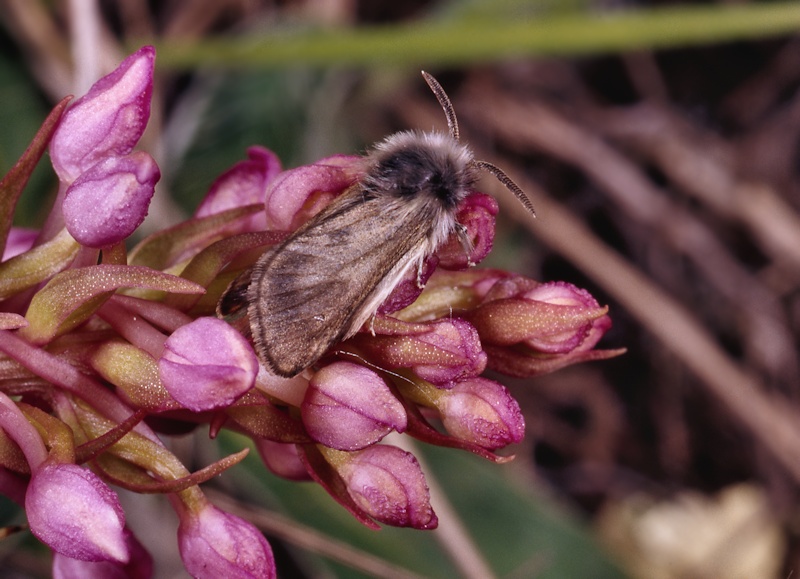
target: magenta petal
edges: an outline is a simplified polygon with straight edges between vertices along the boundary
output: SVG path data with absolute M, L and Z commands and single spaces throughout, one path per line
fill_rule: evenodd
M 182 560 L 187 571 L 194 577 L 210 578 L 269 579 L 277 576 L 271 547 L 264 537 L 255 527 L 243 520 L 209 505 L 197 513 L 188 514 L 182 518 L 178 531 L 179 547 Z
M 253 386 L 258 370 L 258 361 L 249 343 L 234 328 L 217 318 L 203 317 L 179 328 L 165 341 L 163 354 L 158 363 L 161 380 L 171 396 L 187 408 L 194 411 L 200 411 L 229 406 Z
M 392 430 L 405 431 L 407 418 L 404 407 L 392 393 L 382 378 L 370 369 L 350 362 L 336 362 L 323 368 L 312 377 L 301 407 L 301 413 L 304 425 L 310 436 L 322 444 L 341 450 L 355 450 L 363 448 L 381 439 Z
M 88 561 L 114 561 L 125 563 L 129 560 L 129 551 L 124 536 L 124 514 L 115 493 L 92 472 L 73 464 L 47 464 L 32 475 L 25 499 L 25 507 L 31 531 L 36 537 L 55 551 L 72 558 Z
M 89 247 L 100 248 L 110 246 L 127 238 L 144 220 L 156 184 L 160 178 L 160 171 L 154 160 L 146 152 L 137 152 L 124 157 L 110 157 L 101 161 L 79 176 L 67 190 L 62 207 L 67 230 L 80 243 Z
M 153 81 L 155 50 L 152 46 L 145 46 L 124 60 L 117 69 L 94 84 L 86 95 L 77 100 L 65 113 L 51 141 L 50 152 L 54 169 L 63 183 L 70 183 L 104 157 L 126 155 L 131 151 L 141 136 L 149 118 Z

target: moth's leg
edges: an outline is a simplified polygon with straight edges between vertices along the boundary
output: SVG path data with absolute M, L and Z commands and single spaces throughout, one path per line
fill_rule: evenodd
M 425 285 L 423 281 L 423 267 L 425 262 L 425 258 L 420 258 L 417 263 L 417 273 L 416 284 L 419 289 L 424 289 Z
M 472 240 L 468 234 L 468 231 L 466 227 L 459 223 L 455 223 L 455 231 L 463 250 L 467 258 L 468 267 L 472 267 L 476 265 L 476 263 L 472 261 L 471 256 L 474 250 L 474 246 Z

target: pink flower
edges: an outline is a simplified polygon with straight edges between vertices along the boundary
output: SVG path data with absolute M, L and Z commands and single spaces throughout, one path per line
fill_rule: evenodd
M 182 514 L 178 532 L 179 550 L 186 569 L 193 577 L 215 579 L 223 577 L 233 579 L 267 579 L 277 577 L 271 546 L 255 527 L 243 520 L 208 504 L 197 512 L 186 512 Z
M 458 208 L 456 219 L 461 225 L 465 227 L 472 243 L 472 250 L 468 256 L 457 235 L 451 236 L 447 243 L 438 249 L 436 253 L 440 261 L 439 266 L 445 269 L 458 270 L 466 269 L 470 264 L 474 265 L 481 262 L 489 253 L 493 246 L 495 227 L 495 217 L 498 212 L 498 205 L 494 198 L 483 193 L 476 192 L 467 197 Z
M 268 186 L 281 172 L 280 159 L 271 151 L 259 146 L 254 146 L 247 149 L 248 159 L 237 163 L 215 180 L 206 196 L 195 213 L 195 217 L 203 217 L 221 212 L 225 210 L 252 204 L 264 203 Z M 259 212 L 250 219 L 246 230 L 258 231 L 266 228 L 265 213 Z
M 518 404 L 505 387 L 498 383 L 481 377 L 476 377 L 459 382 L 451 389 L 442 392 L 437 407 L 440 412 L 444 426 L 451 435 L 490 450 L 494 450 L 522 440 L 525 430 L 525 422 Z
M 337 465 L 337 470 L 347 486 L 348 491 L 353 500 L 366 512 L 378 521 L 395 526 L 423 529 L 431 529 L 437 526 L 438 520 L 430 504 L 430 495 L 424 476 L 416 459 L 413 455 L 396 447 L 381 444 L 372 446 L 350 454 Z
M 159 361 L 159 370 L 162 381 L 172 397 L 190 410 L 200 411 L 229 406 L 252 387 L 258 370 L 258 361 L 251 347 L 243 337 L 226 323 L 215 318 L 203 317 L 179 328 L 165 341 L 163 354 Z
M 38 231 L 26 228 L 12 227 L 9 234 L 2 257 L 1 261 L 5 261 L 30 249 L 38 235 Z
M 293 231 L 328 204 L 332 199 L 340 194 L 353 184 L 362 171 L 362 158 L 354 156 L 338 155 L 319 160 L 315 163 L 282 172 L 268 185 L 265 204 L 266 208 L 267 229 L 272 230 Z
M 297 448 L 295 444 L 291 444 L 275 442 L 264 438 L 255 438 L 254 443 L 259 454 L 265 465 L 272 472 L 277 475 L 290 480 L 299 480 L 306 481 L 311 479 L 304 465 L 298 456 Z
M 611 325 L 607 307 L 601 307 L 588 292 L 565 282 L 540 283 L 518 276 L 498 280 L 486 294 L 478 307 L 466 313 L 465 317 L 475 325 L 489 359 L 489 367 L 513 376 L 531 376 L 552 371 L 577 362 L 614 356 L 620 354 L 618 350 L 604 351 L 592 350 Z
M 131 152 L 143 133 L 149 117 L 155 55 L 153 46 L 145 46 L 124 60 L 117 69 L 94 84 L 86 95 L 78 99 L 63 116 L 50 144 L 50 153 L 54 169 L 63 183 L 72 183 L 83 173 L 102 160 L 108 157 L 124 156 Z
M 124 536 L 125 518 L 117 497 L 98 477 L 88 470 L 73 464 L 48 463 L 34 471 L 25 497 L 25 508 L 32 534 L 55 551 L 72 558 L 87 561 L 110 561 L 126 564 L 129 559 L 129 549 Z
M 303 423 L 313 439 L 327 446 L 341 450 L 358 450 L 376 442 L 393 430 L 403 432 L 406 427 L 406 414 L 402 405 L 387 386 L 383 379 L 370 369 L 350 362 L 336 362 L 324 367 L 312 377 L 301 407 Z
M 144 220 L 157 183 L 160 178 L 160 171 L 154 160 L 146 152 L 136 152 L 123 157 L 106 157 L 78 176 L 67 189 L 62 208 L 67 229 L 76 240 L 85 246 L 99 248 L 110 246 L 123 240 L 133 233 Z
M 375 336 L 365 333 L 357 335 L 354 339 L 360 349 L 366 353 L 380 366 L 390 368 L 409 368 L 420 378 L 443 387 L 460 379 L 480 374 L 486 368 L 486 356 L 483 352 L 478 334 L 469 322 L 455 318 L 414 324 L 401 322 L 393 319 L 377 320 L 374 327 Z
M 129 529 L 125 529 L 124 535 L 126 544 L 130 553 L 129 561 L 125 563 L 110 561 L 91 562 L 65 556 L 58 552 L 54 553 L 52 570 L 54 579 L 150 579 L 153 575 L 153 559 L 144 547 Z

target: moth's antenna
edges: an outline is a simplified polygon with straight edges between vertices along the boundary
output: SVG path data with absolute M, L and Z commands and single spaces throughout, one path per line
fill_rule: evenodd
M 486 171 L 496 177 L 508 190 L 512 192 L 527 210 L 535 217 L 536 213 L 530 200 L 521 188 L 500 168 L 486 161 L 475 160 L 474 163 L 477 167 Z
M 434 77 L 425 71 L 420 71 L 423 77 L 433 92 L 444 111 L 451 136 L 457 141 L 459 140 L 459 130 L 456 115 L 451 102 L 441 85 Z M 510 191 L 515 195 L 529 213 L 535 217 L 536 213 L 530 200 L 520 187 L 498 167 L 488 162 L 475 160 L 474 162 L 475 166 L 486 171 L 494 176 Z
M 351 356 L 359 360 L 363 364 L 376 371 L 385 373 L 408 383 L 412 386 L 416 386 L 416 384 L 410 379 L 398 373 L 392 371 L 370 362 L 363 357 L 356 353 L 348 350 L 338 349 L 333 353 L 337 354 Z
M 459 139 L 459 130 L 455 112 L 450 100 L 439 82 L 431 75 L 424 71 L 420 72 L 433 92 L 444 111 L 446 118 L 450 134 L 457 142 Z

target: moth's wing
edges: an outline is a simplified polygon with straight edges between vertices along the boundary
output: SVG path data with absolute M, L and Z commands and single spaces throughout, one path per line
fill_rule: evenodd
M 334 344 L 354 334 L 373 313 L 405 273 L 429 251 L 429 234 L 433 208 L 425 203 L 380 203 L 376 200 L 362 200 L 359 190 L 337 200 L 280 245 L 261 258 L 254 268 L 248 296 L 251 327 L 258 355 L 278 374 L 291 377 L 310 366 Z
M 246 310 L 248 289 L 251 282 L 252 270 L 248 268 L 231 282 L 222 295 L 217 305 L 216 312 L 217 316 L 223 319 L 233 317 L 237 317 L 242 314 L 242 310 Z

